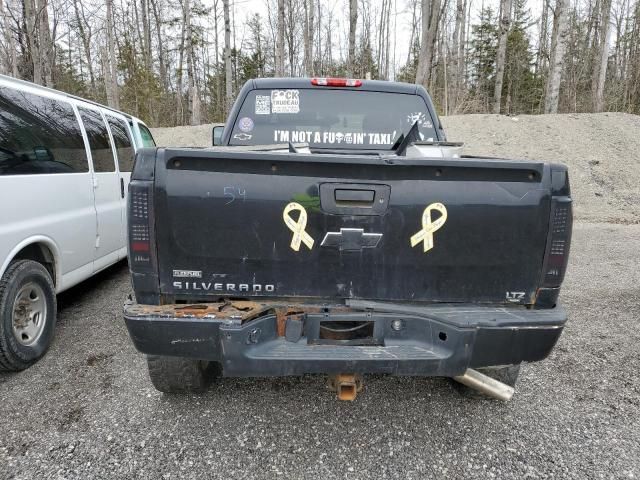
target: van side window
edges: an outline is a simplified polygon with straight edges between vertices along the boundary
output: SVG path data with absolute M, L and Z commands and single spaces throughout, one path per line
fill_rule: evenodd
M 119 167 L 121 172 L 132 172 L 135 153 L 131 140 L 129 136 L 128 129 L 125 122 L 117 118 L 107 115 L 106 115 L 114 141 L 118 160 Z
M 5 87 L 0 87 L 0 175 L 49 174 L 89 172 L 88 162 L 79 124 L 72 106 L 68 103 Z
M 89 142 L 94 169 L 95 173 L 115 172 L 115 166 L 113 153 L 106 126 L 101 115 L 98 111 L 91 110 L 80 107 L 79 112 L 86 131 Z

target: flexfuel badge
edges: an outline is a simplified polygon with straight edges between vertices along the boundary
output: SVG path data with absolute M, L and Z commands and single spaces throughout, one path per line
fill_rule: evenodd
M 412 236 L 410 240 L 411 247 L 414 247 L 423 241 L 423 250 L 425 253 L 434 247 L 434 241 L 433 234 L 444 225 L 447 219 L 447 211 L 445 206 L 440 203 L 433 203 L 426 207 L 422 215 L 422 229 Z M 432 220 L 432 212 L 440 212 L 440 217 L 433 221 Z
M 299 251 L 301 243 L 303 243 L 311 250 L 315 241 L 305 230 L 307 222 L 307 212 L 303 206 L 296 202 L 292 202 L 287 204 L 283 212 L 283 219 L 286 225 L 293 233 L 293 235 L 290 246 L 295 252 Z M 294 211 L 299 211 L 300 213 L 297 222 L 289 214 Z

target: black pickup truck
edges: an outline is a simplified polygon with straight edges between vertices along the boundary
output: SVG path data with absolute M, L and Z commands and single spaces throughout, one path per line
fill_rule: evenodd
M 444 133 L 426 91 L 417 85 L 341 79 L 253 79 L 242 90 L 228 120 L 221 142 L 229 147 L 206 149 L 143 149 L 138 153 L 129 188 L 128 207 L 129 263 L 136 300 L 125 303 L 124 318 L 135 347 L 147 355 L 150 377 L 157 389 L 167 392 L 203 390 L 212 376 L 274 376 L 329 373 L 341 399 L 353 399 L 361 385 L 361 373 L 451 377 L 492 397 L 510 399 L 521 363 L 547 358 L 563 330 L 567 315 L 557 302 L 568 259 L 572 224 L 571 198 L 566 167 L 542 162 L 443 155 Z M 288 142 L 309 143 L 306 154 Z

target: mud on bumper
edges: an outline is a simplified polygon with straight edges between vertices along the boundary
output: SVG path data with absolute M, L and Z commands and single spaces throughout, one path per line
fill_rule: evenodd
M 450 376 L 460 375 L 470 368 L 538 361 L 547 357 L 559 338 L 566 320 L 566 312 L 560 307 L 542 310 L 457 304 L 426 306 L 395 305 L 373 302 L 352 302 L 346 306 L 295 305 L 243 302 L 153 306 L 128 302 L 124 309 L 125 322 L 136 348 L 146 354 L 187 357 L 220 362 L 225 376 L 280 376 L 310 373 L 382 373 L 399 375 Z

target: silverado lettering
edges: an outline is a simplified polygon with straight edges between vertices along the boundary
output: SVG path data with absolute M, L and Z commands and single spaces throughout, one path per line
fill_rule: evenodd
M 203 290 L 207 291 L 212 290 L 216 291 L 239 292 L 255 292 L 253 293 L 263 292 L 270 293 L 275 291 L 275 285 L 271 284 L 262 285 L 260 284 L 246 284 L 224 283 L 200 282 L 193 282 L 173 281 L 173 287 L 178 290 Z

